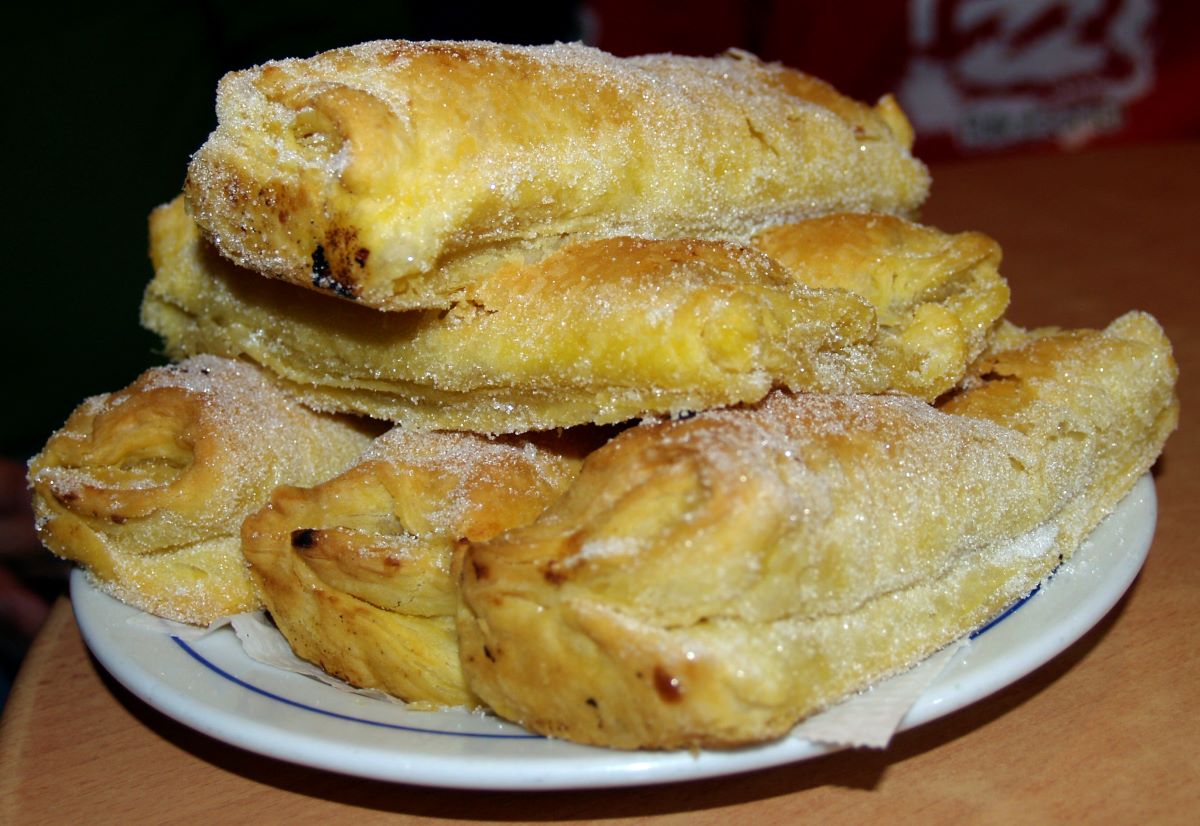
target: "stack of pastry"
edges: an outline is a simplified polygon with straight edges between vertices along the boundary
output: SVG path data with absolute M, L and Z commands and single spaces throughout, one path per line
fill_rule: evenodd
M 41 530 L 51 550 L 84 563 L 100 585 L 146 609 L 197 623 L 262 602 L 297 653 L 356 685 L 381 688 L 419 706 L 479 705 L 545 734 L 620 748 L 728 747 L 782 736 L 800 719 L 916 662 L 994 616 L 1052 572 L 1152 464 L 1177 419 L 1171 347 L 1151 317 L 1132 312 L 1099 331 L 1021 330 L 1002 320 L 1008 297 L 997 244 L 981 233 L 948 234 L 914 221 L 930 184 L 903 114 L 889 97 L 870 108 L 801 73 L 739 53 L 708 59 L 656 56 L 623 60 L 577 45 L 519 48 L 488 44 L 379 42 L 229 74 L 218 87 L 218 128 L 191 161 L 183 195 L 151 215 L 153 277 L 142 316 L 179 364 L 152 372 L 118 395 L 86 402 L 30 466 Z

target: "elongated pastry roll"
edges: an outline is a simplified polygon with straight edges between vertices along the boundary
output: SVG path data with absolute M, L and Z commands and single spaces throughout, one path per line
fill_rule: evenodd
M 573 436 L 493 439 L 473 434 L 446 432 L 413 433 L 397 427 L 377 439 L 359 461 L 343 474 L 311 488 L 284 486 L 273 492 L 269 505 L 247 519 L 242 528 L 243 550 L 273 619 L 298 655 L 357 686 L 381 689 L 417 705 L 477 705 L 461 676 L 454 622 L 458 587 L 451 575 L 452 559 L 467 540 L 485 540 L 504 530 L 529 523 L 561 493 L 580 466 L 586 442 Z
M 799 719 L 914 663 L 988 620 L 1032 588 L 1072 551 L 1152 463 L 1178 418 L 1171 347 L 1152 318 L 1135 312 L 1098 331 L 1007 335 L 1016 347 L 987 356 L 964 389 L 938 409 L 907 397 L 774 394 L 758 406 L 631 428 L 589 457 L 571 489 L 534 524 L 470 546 L 461 563 L 460 645 L 469 685 L 493 710 L 536 731 L 577 741 L 627 748 L 728 747 L 782 736 Z
M 537 264 L 502 268 L 472 288 L 452 310 L 381 313 L 260 277 L 229 264 L 205 243 L 178 200 L 151 216 L 151 251 L 156 273 L 143 302 L 143 323 L 162 336 L 174 357 L 207 352 L 251 358 L 285 379 L 292 391 L 318 408 L 359 412 L 415 427 L 497 432 L 517 432 L 754 402 L 778 385 L 800 390 L 881 392 L 898 389 L 932 398 L 956 384 L 982 345 L 982 330 L 1002 314 L 1007 295 L 994 242 L 980 243 L 975 235 L 949 236 L 905 222 L 890 236 L 866 234 L 858 249 L 884 262 L 905 255 L 905 244 L 934 232 L 950 250 L 970 246 L 922 289 L 894 302 L 887 325 L 876 324 L 876 308 L 849 289 L 813 288 L 760 252 L 723 243 L 610 239 L 568 247 Z M 848 219 L 846 236 L 860 225 Z
M 220 617 L 258 608 L 262 603 L 241 556 L 238 531 L 242 518 L 263 505 L 272 489 L 283 483 L 312 484 L 345 469 L 370 441 L 373 432 L 360 421 L 314 413 L 287 397 L 267 375 L 252 365 L 211 356 L 199 356 L 180 364 L 148 370 L 126 389 L 85 399 L 30 463 L 29 474 L 39 537 L 53 553 L 82 564 L 101 588 L 135 607 L 175 620 L 204 625 Z
M 381 309 L 448 308 L 465 287 L 506 261 L 539 258 L 571 239 L 627 236 L 745 241 L 755 232 L 773 224 L 840 210 L 912 213 L 928 194 L 928 173 L 911 155 L 912 129 L 890 96 L 872 107 L 850 100 L 819 80 L 737 51 L 715 58 L 656 56 L 621 59 L 578 44 L 524 47 L 478 43 L 370 42 L 300 60 L 279 61 L 225 76 L 217 91 L 218 127 L 191 161 L 185 188 L 192 213 L 223 254 L 246 268 Z

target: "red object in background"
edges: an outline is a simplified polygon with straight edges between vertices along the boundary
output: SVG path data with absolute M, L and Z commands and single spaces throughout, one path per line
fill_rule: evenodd
M 917 153 L 927 159 L 1000 152 L 1061 149 L 1152 138 L 1200 137 L 1200 4 L 1182 0 L 895 0 L 869 3 L 775 2 L 590 0 L 587 4 L 592 44 L 621 55 L 667 51 L 706 56 L 734 46 L 822 77 L 850 96 L 871 102 L 889 91 L 897 96 L 917 129 Z
M 49 612 L 49 599 L 33 589 L 17 571 L 30 559 L 48 563 L 52 558 L 42 547 L 35 530 L 29 491 L 25 479 L 26 467 L 21 463 L 0 457 L 0 634 L 15 633 L 18 638 L 25 642 L 32 639 Z

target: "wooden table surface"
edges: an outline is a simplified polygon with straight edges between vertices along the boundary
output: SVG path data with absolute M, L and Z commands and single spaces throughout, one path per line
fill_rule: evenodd
M 256 756 L 198 734 L 157 713 L 117 685 L 85 651 L 66 601 L 57 606 L 23 666 L 0 725 L 0 823 L 305 823 L 352 817 L 354 823 L 475 821 L 524 822 L 832 823 L 907 822 L 1200 822 L 1200 660 L 1194 630 L 1200 623 L 1200 566 L 1197 562 L 1196 504 L 1200 490 L 1200 434 L 1190 421 L 1200 399 L 1200 143 L 1140 146 L 1064 156 L 1039 156 L 966 162 L 938 167 L 924 220 L 947 229 L 982 229 L 1002 242 L 1013 299 L 1010 317 L 1019 323 L 1099 327 L 1129 308 L 1141 308 L 1156 315 L 1173 341 L 1181 372 L 1183 420 L 1156 469 L 1160 522 L 1146 566 L 1126 597 L 1091 632 L 1048 665 L 974 706 L 897 737 L 886 751 L 851 751 L 741 776 L 624 790 L 527 793 L 472 793 L 360 780 Z

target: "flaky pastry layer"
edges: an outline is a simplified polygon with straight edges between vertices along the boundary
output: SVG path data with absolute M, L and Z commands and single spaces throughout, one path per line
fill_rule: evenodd
M 938 408 L 904 397 L 773 394 L 759 406 L 630 428 L 590 456 L 569 491 L 534 524 L 470 546 L 461 563 L 460 646 L 469 685 L 497 713 L 547 735 L 622 748 L 728 747 L 780 737 L 799 719 L 914 663 L 989 619 L 1032 588 L 1069 554 L 1153 462 L 1178 419 L 1170 345 L 1152 318 L 1134 313 L 1100 331 L 1007 333 L 1011 348 L 987 355 L 963 389 Z
M 1009 304 L 1009 287 L 999 273 L 1001 250 L 995 240 L 980 232 L 947 233 L 894 216 L 874 213 L 840 213 L 777 226 L 756 235 L 751 244 L 782 264 L 793 280 L 811 287 L 846 290 L 866 299 L 875 311 L 880 330 L 877 348 L 893 368 L 893 389 L 930 399 L 952 388 L 989 341 L 989 336 Z
M 572 239 L 632 236 L 744 241 L 766 226 L 835 211 L 913 212 L 928 193 L 928 172 L 910 153 L 913 130 L 890 96 L 871 107 L 848 99 L 817 79 L 738 51 L 711 59 L 663 55 L 621 59 L 578 44 L 523 47 L 480 43 L 380 41 L 320 54 L 309 59 L 277 61 L 225 76 L 217 90 L 218 126 L 190 163 L 185 190 L 194 216 L 224 255 L 255 271 L 383 309 L 447 308 L 461 290 L 508 260 L 541 257 Z
M 176 365 L 148 370 L 126 389 L 86 399 L 30 462 L 29 475 L 39 536 L 51 552 L 84 565 L 100 587 L 136 607 L 175 620 L 204 625 L 216 619 L 262 606 L 240 552 L 238 530 L 244 516 L 260 507 L 277 484 L 312 484 L 345 469 L 369 443 L 373 431 L 362 422 L 311 412 L 283 393 L 269 376 L 253 365 L 210 356 L 199 356 Z
M 377 439 L 352 469 L 310 488 L 286 486 L 276 490 L 265 508 L 247 518 L 241 530 L 243 550 L 273 619 L 297 654 L 356 686 L 380 689 L 414 704 L 430 706 L 477 705 L 461 676 L 454 623 L 458 588 L 451 574 L 452 560 L 467 540 L 481 540 L 532 521 L 558 496 L 577 472 L 588 442 L 582 437 L 496 438 L 453 432 L 411 432 L 397 427 Z
M 358 412 L 416 427 L 512 433 L 758 401 L 773 387 L 830 392 L 882 392 L 898 390 L 933 398 L 955 385 L 982 346 L 985 332 L 1004 310 L 1008 290 L 998 272 L 999 252 L 993 242 L 975 234 L 948 235 L 904 221 L 889 224 L 890 234 L 872 229 L 883 216 L 845 217 L 828 243 L 853 244 L 863 260 L 846 260 L 846 286 L 857 287 L 856 267 L 908 267 L 910 244 L 941 247 L 925 256 L 939 266 L 934 275 L 895 290 L 884 307 L 888 323 L 876 323 L 876 307 L 850 289 L 805 285 L 805 269 L 788 270 L 759 251 L 719 242 L 608 239 L 570 246 L 535 264 L 501 268 L 473 287 L 450 310 L 382 313 L 259 277 L 228 263 L 207 244 L 177 199 L 151 216 L 151 251 L 156 273 L 143 305 L 143 324 L 161 335 L 175 358 L 203 351 L 249 358 L 278 374 L 295 394 L 321 409 Z

